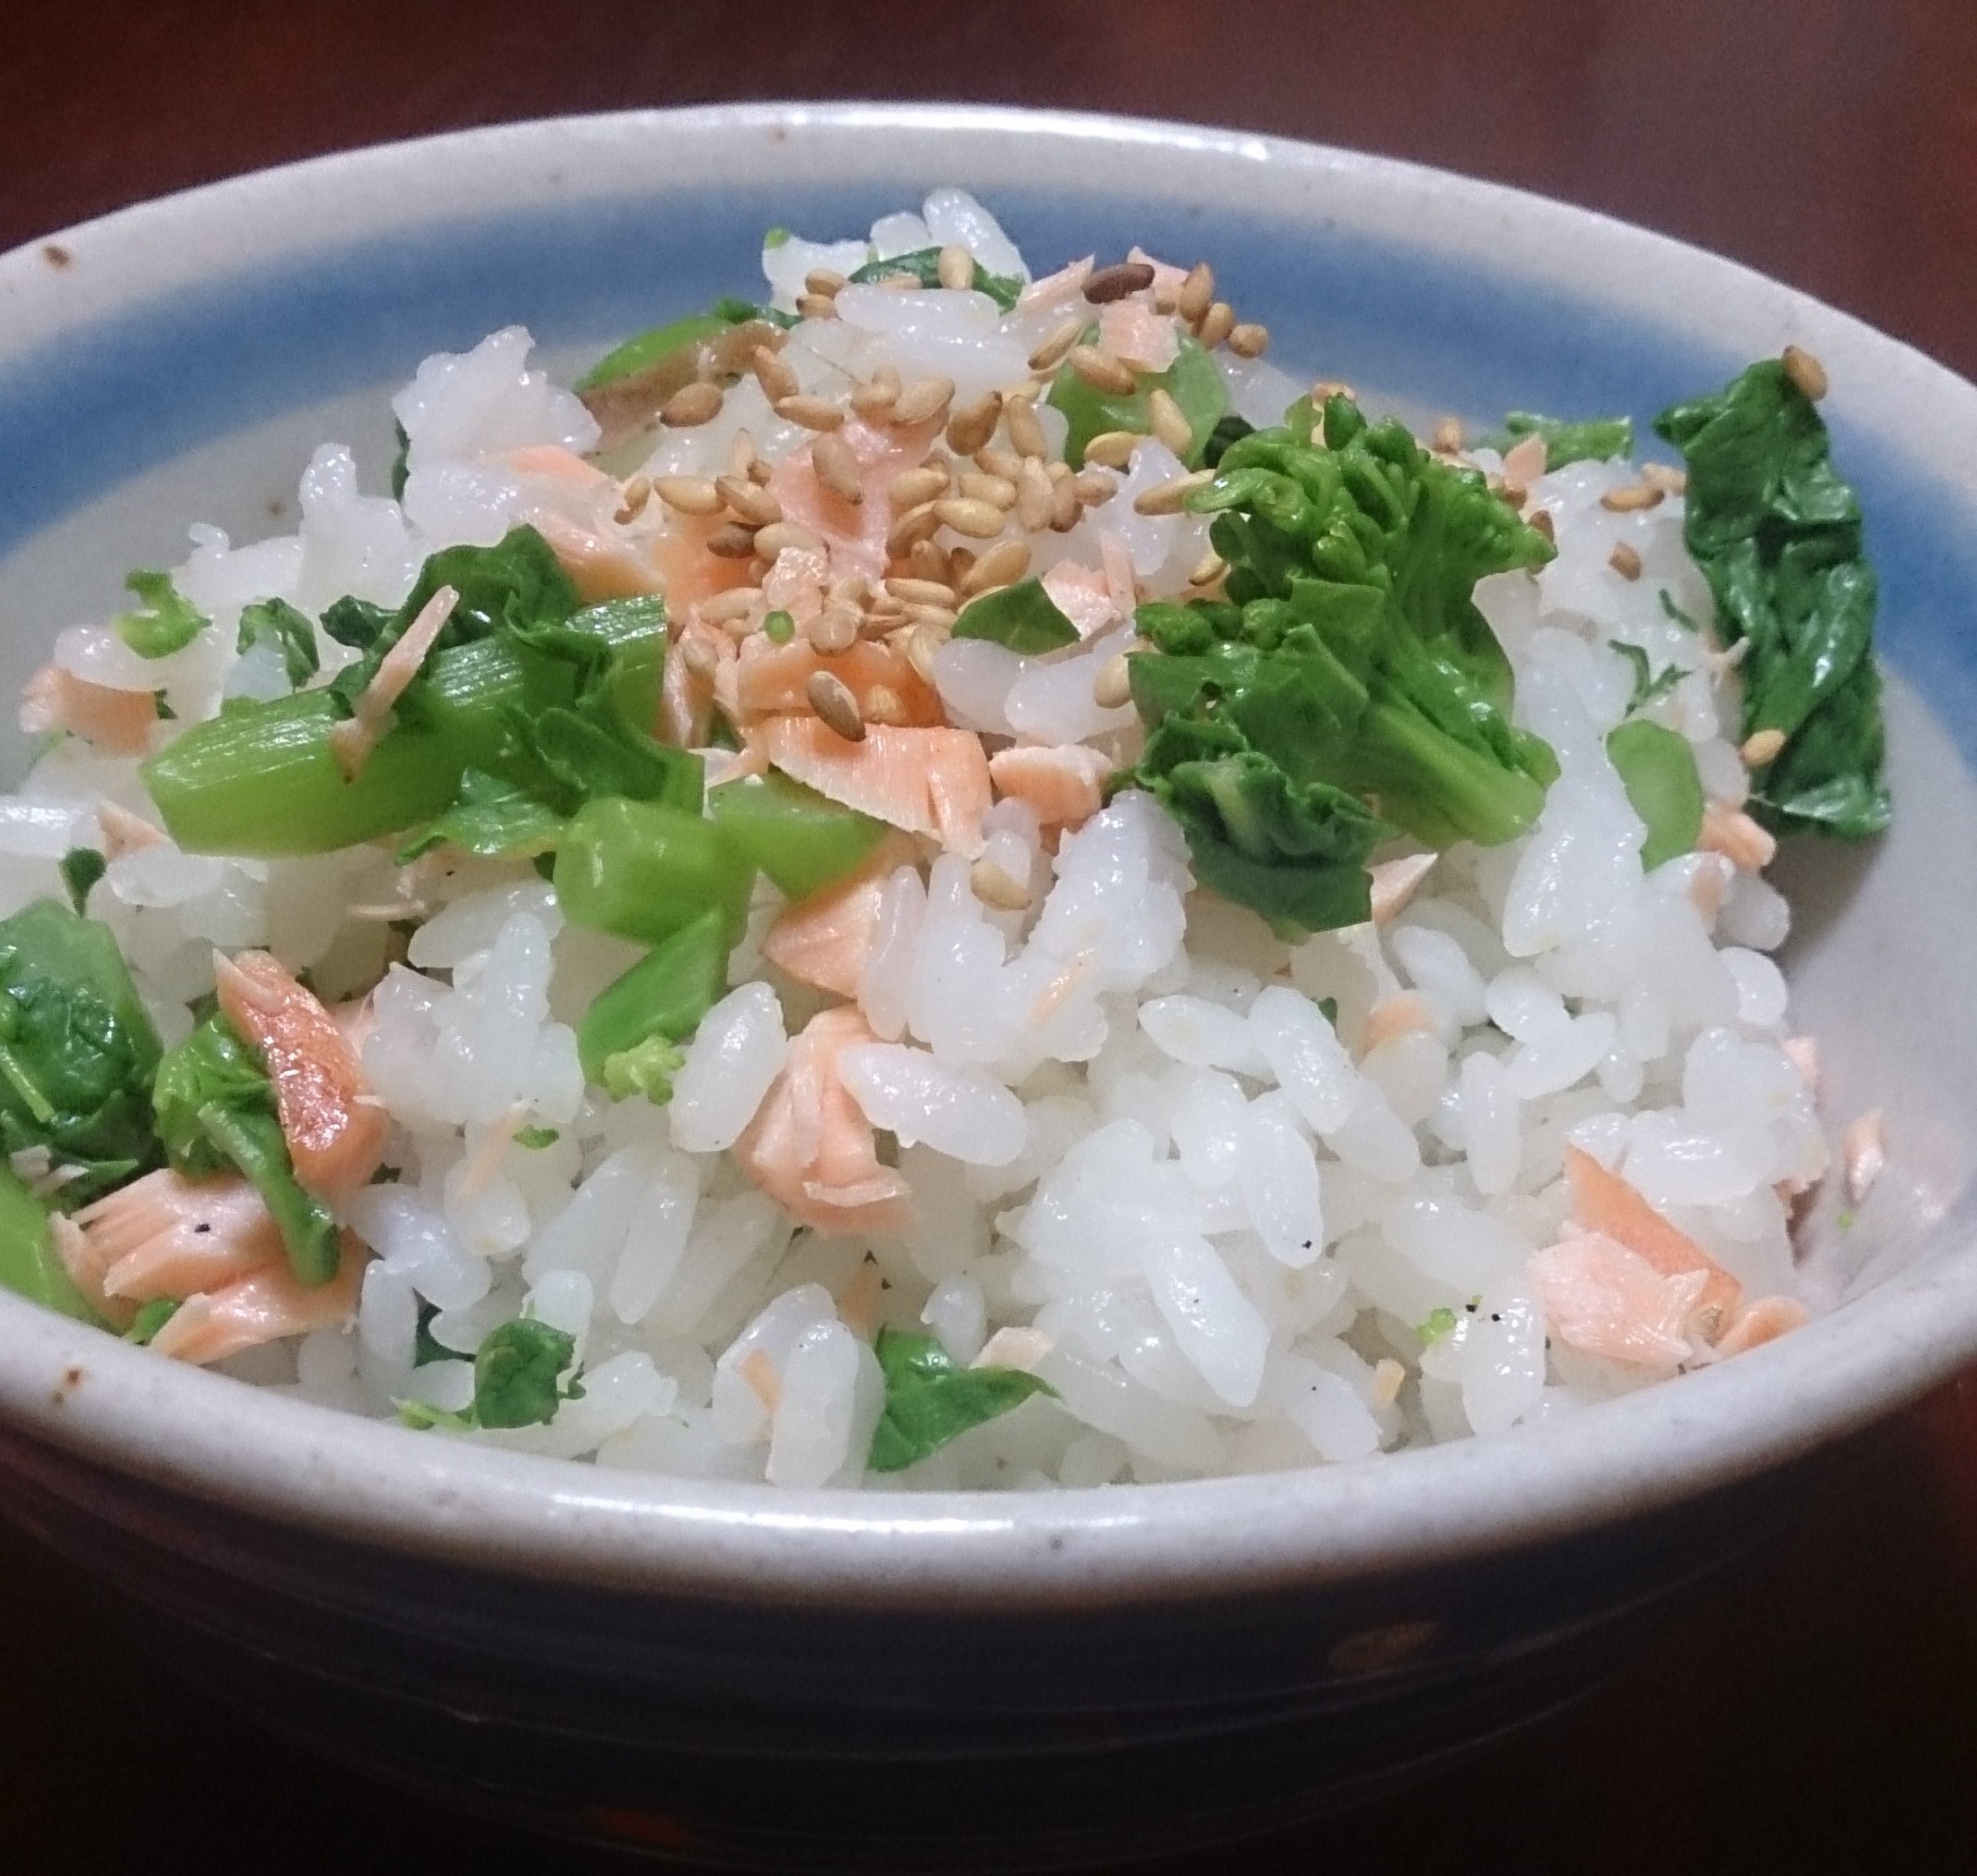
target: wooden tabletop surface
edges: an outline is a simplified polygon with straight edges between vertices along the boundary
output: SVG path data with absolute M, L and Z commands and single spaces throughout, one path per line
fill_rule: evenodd
M 290 0 L 281 8 L 170 0 L 0 4 L 0 249 L 144 197 L 308 154 L 501 119 L 741 97 L 913 96 L 1113 110 L 1260 128 L 1399 155 L 1529 187 L 1682 235 L 1794 282 L 1977 376 L 1977 8 L 1960 0 L 1417 0 L 1407 7 L 1306 0 L 978 0 L 960 12 L 892 0 L 723 4 L 704 0 Z M 1687 1601 L 1645 1657 L 1577 1707 L 1377 1809 L 1243 1851 L 1159 1866 L 1164 1876 L 1329 1865 L 1440 1872 L 1946 1872 L 1977 1868 L 1967 1794 L 1977 1768 L 1977 1376 L 1877 1429 L 1792 1532 Z M 183 1689 L 104 1633 L 96 1592 L 0 1526 L 0 1869 L 84 1875 L 183 1868 L 215 1876 L 415 1870 L 430 1876 L 619 1869 L 458 1819 L 299 1758 Z

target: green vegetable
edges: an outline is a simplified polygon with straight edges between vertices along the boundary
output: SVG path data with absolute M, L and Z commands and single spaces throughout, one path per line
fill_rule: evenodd
M 1231 440 L 1212 482 L 1187 498 L 1191 509 L 1213 515 L 1212 541 L 1229 566 L 1226 599 L 1142 605 L 1137 624 L 1150 650 L 1130 661 L 1133 701 L 1150 734 L 1141 763 L 1122 780 L 1157 794 L 1183 826 L 1201 881 L 1286 927 L 1321 929 L 1367 916 L 1366 858 L 1396 825 L 1432 845 L 1508 841 L 1532 825 L 1557 765 L 1547 746 L 1511 723 L 1511 668 L 1471 594 L 1484 575 L 1544 564 L 1555 551 L 1473 472 L 1434 460 L 1397 421 L 1370 426 L 1349 399 L 1335 397 L 1320 413 L 1294 406 L 1292 425 Z
M 1641 854 L 1643 868 L 1649 871 L 1694 848 L 1701 826 L 1706 803 L 1693 750 L 1686 738 L 1650 720 L 1635 718 L 1619 724 L 1607 738 L 1607 749 L 1634 809 L 1648 827 Z
M 762 776 L 725 783 L 708 792 L 706 806 L 723 841 L 745 862 L 764 872 L 787 898 L 800 901 L 849 874 L 865 861 L 886 833 L 885 824 L 829 799 L 775 770 Z
M 1236 412 L 1228 412 L 1216 422 L 1202 449 L 1201 465 L 1206 467 L 1217 467 L 1230 445 L 1254 432 L 1256 427 Z
M 96 1323 L 97 1317 L 68 1276 L 55 1248 L 46 1208 L 9 1168 L 0 1164 L 0 1286 L 79 1322 Z
M 1574 422 L 1514 410 L 1505 415 L 1502 432 L 1484 439 L 1483 446 L 1503 453 L 1533 433 L 1544 438 L 1547 447 L 1546 462 L 1548 471 L 1582 461 L 1601 461 L 1633 455 L 1633 431 L 1631 420 L 1625 416 Z
M 654 1037 L 633 1048 L 612 1054 L 605 1059 L 598 1077 L 613 1102 L 622 1102 L 640 1095 L 654 1105 L 665 1105 L 673 1096 L 673 1080 L 686 1062 L 685 1052 L 661 1037 Z
M 714 821 L 666 804 L 612 798 L 591 801 L 572 818 L 559 843 L 553 876 L 561 907 L 572 923 L 643 942 L 658 944 L 714 908 L 720 909 L 728 942 L 738 940 L 745 921 L 753 869 L 722 836 Z
M 1865 554 L 1859 502 L 1831 465 L 1827 430 L 1815 408 L 1777 358 L 1753 365 L 1722 392 L 1675 406 L 1656 420 L 1655 430 L 1682 451 L 1689 472 L 1684 538 L 1709 583 L 1724 645 L 1751 642 L 1740 670 L 1744 697 L 1742 732 L 1780 730 L 1787 738 L 1780 754 L 1754 778 L 1751 811 L 1777 832 L 1805 828 L 1860 839 L 1884 830 L 1892 810 L 1882 776 L 1884 745 L 1879 677 L 1871 645 L 1877 596 L 1875 575 Z
M 1067 365 L 1057 374 L 1047 401 L 1066 416 L 1068 427 L 1064 456 L 1073 469 L 1083 467 L 1085 447 L 1095 435 L 1122 429 L 1147 435 L 1152 428 L 1148 406 L 1154 389 L 1166 389 L 1191 424 L 1191 441 L 1182 458 L 1192 467 L 1201 465 L 1210 438 L 1228 411 L 1228 392 L 1212 357 L 1192 338 L 1183 337 L 1175 361 L 1164 373 L 1141 375 L 1134 391 L 1122 396 L 1097 392 Z
M 953 628 L 953 637 L 988 640 L 1022 655 L 1039 655 L 1078 642 L 1079 635 L 1075 625 L 1053 602 L 1040 579 L 1028 579 L 973 599 L 962 608 Z
M 107 860 L 98 849 L 78 846 L 68 851 L 59 863 L 59 870 L 75 911 L 79 916 L 85 914 L 89 893 L 107 871 Z
M 520 1128 L 514 1137 L 514 1144 L 527 1150 L 542 1150 L 553 1145 L 561 1137 L 558 1128 L 537 1126 L 530 1126 Z
M 657 1040 L 670 1045 L 689 1038 L 705 1014 L 725 992 L 729 946 L 722 907 L 710 907 L 625 971 L 594 999 L 578 1029 L 579 1055 L 587 1081 L 609 1081 L 609 1069 L 616 1062 L 618 1080 L 649 1094 L 652 1089 L 635 1077 L 653 1073 L 657 1054 L 632 1065 L 622 1058 Z M 676 1057 L 670 1067 L 655 1071 L 667 1076 L 680 1065 Z M 626 1098 L 612 1086 L 613 1099 Z
M 436 1305 L 422 1300 L 418 1306 L 413 1354 L 413 1367 L 428 1366 L 438 1362 L 457 1358 L 456 1351 L 439 1342 L 430 1333 L 430 1325 L 439 1312 Z
M 742 301 L 723 300 L 713 312 L 688 315 L 629 339 L 605 355 L 573 386 L 579 395 L 591 392 L 650 369 L 669 357 L 717 337 L 727 328 L 762 316 L 761 310 Z
M 1431 1343 L 1451 1332 L 1456 1325 L 1458 1319 L 1455 1311 L 1443 1305 L 1432 1310 L 1416 1332 L 1424 1343 Z
M 173 838 L 188 851 L 274 855 L 329 851 L 418 827 L 453 808 L 485 808 L 491 796 L 482 784 L 462 789 L 470 768 L 548 803 L 559 815 L 572 811 L 577 798 L 536 748 L 536 728 L 550 712 L 572 712 L 631 752 L 628 758 L 681 794 L 692 792 L 697 771 L 681 751 L 640 763 L 651 749 L 663 653 L 662 607 L 657 599 L 620 600 L 572 613 L 574 594 L 539 536 L 524 527 L 492 549 L 454 549 L 428 562 L 413 600 L 449 576 L 458 582 L 463 603 L 397 709 L 397 720 L 354 779 L 346 780 L 331 747 L 331 730 L 348 712 L 348 672 L 332 686 L 262 703 L 244 703 L 191 729 L 144 765 L 143 775 Z M 376 660 L 411 617 L 342 599 L 324 615 L 324 629 Z
M 793 639 L 795 629 L 794 618 L 788 611 L 778 608 L 768 612 L 764 618 L 763 632 L 770 642 L 776 644 L 786 644 Z
M 1630 715 L 1644 709 L 1671 692 L 1689 672 L 1687 668 L 1671 663 L 1659 673 L 1651 675 L 1651 663 L 1645 649 L 1627 642 L 1609 639 L 1609 646 L 1626 658 L 1634 669 L 1634 685 L 1627 709 Z
M 284 600 L 270 599 L 249 605 L 241 613 L 236 648 L 242 653 L 262 642 L 272 643 L 281 653 L 290 688 L 300 689 L 321 668 L 315 627 L 306 615 Z
M 327 1283 L 337 1272 L 341 1250 L 336 1222 L 327 1205 L 299 1185 L 279 1120 L 273 1087 L 257 1051 L 220 1014 L 214 1014 L 160 1061 L 153 1088 L 157 1133 L 174 1168 L 194 1179 L 236 1169 L 256 1188 L 277 1224 L 296 1277 L 307 1286 Z
M 53 1166 L 75 1172 L 59 1190 L 64 1208 L 85 1202 L 157 1163 L 158 1146 L 151 1126 L 149 1090 L 162 1047 L 109 929 L 44 898 L 0 921 L 0 1154 L 44 1147 Z
M 472 1411 L 474 1421 L 483 1428 L 510 1429 L 552 1422 L 562 1402 L 582 1397 L 582 1385 L 573 1377 L 566 1384 L 561 1379 L 575 1361 L 575 1343 L 572 1335 L 533 1319 L 520 1318 L 495 1328 L 483 1339 L 474 1357 L 475 1390 Z
M 938 271 L 939 248 L 933 247 L 881 260 L 870 261 L 852 273 L 849 280 L 855 284 L 869 284 L 891 277 L 907 276 L 918 279 L 924 288 L 932 288 L 941 286 Z M 1013 308 L 1025 284 L 1020 279 L 992 274 L 977 261 L 973 263 L 972 289 L 988 295 L 1005 314 Z
M 158 1298 L 145 1303 L 138 1307 L 129 1329 L 125 1332 L 124 1340 L 140 1346 L 147 1346 L 183 1305 L 178 1298 Z
M 872 1441 L 867 1464 L 873 1472 L 894 1473 L 916 1464 L 970 1429 L 1010 1411 L 1036 1393 L 1057 1397 L 1051 1384 L 1022 1370 L 996 1367 L 966 1368 L 957 1367 L 936 1339 L 883 1326 L 878 1333 L 873 1349 L 885 1379 L 884 1408 Z
M 485 856 L 528 856 L 551 851 L 565 823 L 565 818 L 519 786 L 470 767 L 462 773 L 454 804 L 397 849 L 397 863 L 405 864 L 437 847 L 449 844 L 466 853 Z
M 389 472 L 389 486 L 393 499 L 402 500 L 409 473 L 410 438 L 402 423 L 394 420 L 395 451 Z
M 1669 590 L 1665 588 L 1659 589 L 1658 597 L 1662 611 L 1672 622 L 1691 633 L 1700 634 L 1701 629 L 1700 623 L 1677 604 Z
M 113 625 L 124 643 L 140 657 L 149 659 L 162 659 L 182 650 L 212 623 L 180 597 L 168 573 L 139 570 L 129 574 L 125 587 L 143 602 L 141 608 L 118 616 Z

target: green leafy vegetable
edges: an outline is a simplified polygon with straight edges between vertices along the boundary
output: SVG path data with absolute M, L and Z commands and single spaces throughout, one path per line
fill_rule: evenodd
M 120 638 L 134 653 L 149 660 L 164 658 L 182 650 L 212 622 L 180 597 L 169 575 L 164 571 L 138 570 L 129 573 L 124 585 L 142 601 L 141 608 L 119 615 L 113 623 Z
M 551 1422 L 563 1401 L 581 1398 L 584 1389 L 573 1376 L 566 1384 L 562 1377 L 575 1365 L 575 1343 L 571 1334 L 525 1316 L 495 1328 L 483 1339 L 474 1357 L 474 1396 L 472 1411 L 475 1423 L 488 1429 L 510 1429 Z
M 157 1162 L 158 1147 L 151 1125 L 149 1090 L 162 1047 L 110 930 L 45 898 L 0 921 L 0 1154 L 45 1147 L 52 1166 L 73 1172 L 59 1189 L 64 1206 L 84 1203 Z
M 740 857 L 766 874 L 786 898 L 799 901 L 848 875 L 865 861 L 886 833 L 884 823 L 836 802 L 776 770 L 760 776 L 724 783 L 707 792 L 707 808 L 724 842 Z
M 1635 718 L 1619 724 L 1607 738 L 1607 750 L 1634 809 L 1646 825 L 1647 835 L 1640 855 L 1645 871 L 1692 850 L 1700 830 L 1706 802 L 1693 749 L 1685 737 L 1650 720 Z
M 1039 655 L 1078 642 L 1078 631 L 1051 597 L 1040 579 L 1028 579 L 971 600 L 962 607 L 953 627 L 953 637 L 988 640 L 1022 655 Z
M 141 1305 L 137 1309 L 129 1327 L 125 1332 L 124 1340 L 140 1346 L 147 1346 L 183 1305 L 178 1298 L 157 1298 Z
M 105 874 L 108 863 L 102 852 L 90 846 L 69 849 L 59 863 L 59 870 L 75 911 L 79 916 L 84 915 L 89 893 Z
M 1655 430 L 1682 451 L 1689 474 L 1684 539 L 1709 583 L 1724 645 L 1751 642 L 1740 671 L 1743 687 L 1743 735 L 1777 729 L 1787 739 L 1779 755 L 1755 776 L 1751 811 L 1777 832 L 1809 828 L 1849 838 L 1865 838 L 1886 828 L 1892 810 L 1882 777 L 1884 736 L 1872 637 L 1878 587 L 1866 555 L 1858 500 L 1831 463 L 1829 433 L 1813 403 L 1776 358 L 1756 362 L 1722 392 L 1675 406 L 1656 420 Z
M 607 352 L 573 386 L 580 396 L 652 369 L 669 358 L 690 351 L 719 336 L 729 327 L 766 316 L 762 309 L 740 300 L 724 299 L 707 313 L 689 315 L 632 337 Z
M 1424 1343 L 1432 1343 L 1452 1331 L 1456 1325 L 1458 1318 L 1454 1310 L 1445 1306 L 1439 1306 L 1432 1311 L 1416 1332 Z
M 320 669 L 320 656 L 314 625 L 304 614 L 284 600 L 269 599 L 246 606 L 241 613 L 236 648 L 243 654 L 261 643 L 270 643 L 280 652 L 290 688 L 300 689 Z
M 882 1326 L 873 1348 L 885 1379 L 884 1408 L 872 1441 L 867 1464 L 873 1472 L 894 1473 L 916 1464 L 971 1429 L 1006 1413 L 1038 1393 L 1056 1397 L 1056 1390 L 1042 1378 L 1013 1367 L 958 1367 L 935 1338 Z
M 1149 401 L 1154 389 L 1165 389 L 1191 423 L 1190 447 L 1180 454 L 1190 466 L 1200 465 L 1210 438 L 1229 410 L 1227 388 L 1212 356 L 1191 338 L 1183 337 L 1175 363 L 1162 373 L 1140 375 L 1133 392 L 1121 395 L 1098 392 L 1067 365 L 1057 374 L 1047 401 L 1065 416 L 1068 425 L 1064 456 L 1073 469 L 1083 467 L 1085 448 L 1094 437 L 1114 429 L 1146 434 L 1151 431 Z
M 1238 414 L 1230 411 L 1216 422 L 1202 449 L 1201 466 L 1212 468 L 1219 466 L 1222 457 L 1230 445 L 1254 432 L 1255 426 Z
M 1370 427 L 1349 399 L 1334 397 L 1320 413 L 1294 409 L 1292 424 L 1231 440 L 1211 483 L 1187 498 L 1192 509 L 1213 515 L 1212 542 L 1229 566 L 1226 599 L 1142 605 L 1137 622 L 1151 650 L 1130 661 L 1133 701 L 1149 732 L 1144 758 L 1123 780 L 1157 794 L 1183 826 L 1201 881 L 1286 927 L 1320 929 L 1367 917 L 1366 859 L 1396 826 L 1438 847 L 1463 839 L 1501 844 L 1532 825 L 1557 765 L 1547 745 L 1512 725 L 1510 664 L 1470 596 L 1484 575 L 1544 564 L 1555 551 L 1473 472 L 1433 460 L 1396 421 Z
M 519 1130 L 514 1137 L 514 1144 L 527 1150 L 542 1150 L 553 1145 L 561 1137 L 559 1129 L 539 1126 L 528 1126 Z
M 1664 588 L 1659 590 L 1658 597 L 1660 606 L 1664 615 L 1688 632 L 1699 635 L 1701 632 L 1700 623 L 1676 603 L 1670 591 Z
M 1638 645 L 1620 640 L 1609 640 L 1609 646 L 1627 659 L 1634 671 L 1634 685 L 1627 709 L 1630 715 L 1645 708 L 1671 692 L 1689 671 L 1685 668 L 1671 664 L 1657 674 L 1651 674 L 1651 661 L 1645 650 Z
M 438 1305 L 421 1300 L 418 1306 L 413 1353 L 413 1367 L 428 1366 L 438 1362 L 457 1358 L 456 1351 L 439 1342 L 430 1333 L 430 1325 L 439 1312 Z
M 394 420 L 395 451 L 389 472 L 389 488 L 394 500 L 402 500 L 409 473 L 410 438 L 402 423 Z
M 78 1321 L 96 1323 L 96 1315 L 70 1279 L 54 1246 L 47 1208 L 7 1166 L 0 1164 L 0 1287 Z
M 941 286 L 938 271 L 939 248 L 934 247 L 867 262 L 853 272 L 849 279 L 856 284 L 870 284 L 889 278 L 905 276 L 917 279 L 924 288 L 932 288 Z M 1004 313 L 1012 309 L 1024 285 L 1020 279 L 992 274 L 978 261 L 973 262 L 972 289 L 988 295 Z
M 1483 446 L 1503 453 L 1529 435 L 1540 435 L 1547 444 L 1546 463 L 1548 470 L 1582 461 L 1597 461 L 1632 456 L 1633 429 L 1631 420 L 1625 416 L 1574 422 L 1524 411 L 1507 412 L 1502 431 L 1483 440 Z
M 591 801 L 572 818 L 558 845 L 553 877 L 561 907 L 572 923 L 643 942 L 659 944 L 713 907 L 720 907 L 730 944 L 740 936 L 754 871 L 706 818 L 664 804 L 613 798 Z
M 280 1231 L 291 1268 L 301 1283 L 319 1286 L 335 1277 L 340 1257 L 338 1226 L 327 1205 L 299 1185 L 279 1120 L 273 1088 L 258 1052 L 218 1013 L 202 1022 L 160 1062 L 153 1088 L 157 1133 L 174 1168 L 193 1178 L 236 1169 L 256 1188 Z
M 551 851 L 565 823 L 565 818 L 517 784 L 471 768 L 463 772 L 454 804 L 398 849 L 396 859 L 403 865 L 446 844 L 482 856 L 527 856 Z
M 723 909 L 715 906 L 669 938 L 597 996 L 577 1030 L 579 1055 L 587 1081 L 603 1081 L 615 1100 L 636 1092 L 660 1102 L 671 1098 L 669 1078 L 684 1059 L 671 1046 L 690 1038 L 702 1018 L 725 992 L 729 947 Z

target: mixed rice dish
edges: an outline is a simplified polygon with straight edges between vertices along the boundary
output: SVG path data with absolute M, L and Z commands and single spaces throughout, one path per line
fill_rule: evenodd
M 567 390 L 533 368 L 520 327 L 427 360 L 393 402 L 401 447 L 388 475 L 321 447 L 302 475 L 298 533 L 241 546 L 203 526 L 181 567 L 131 575 L 132 611 L 63 631 L 20 708 L 44 747 L 0 822 L 0 1283 L 176 1360 L 442 1438 L 673 1474 L 810 1485 L 1050 1488 L 1303 1466 L 1543 1423 L 1774 1339 L 1808 1316 L 1793 1227 L 1830 1169 L 1814 1041 L 1794 1031 L 1776 952 L 1789 911 L 1764 873 L 1782 836 L 1870 837 L 1886 824 L 1871 571 L 1816 408 L 1824 373 L 1795 348 L 1660 418 L 1671 460 L 1638 462 L 1627 420 L 1512 415 L 1486 435 L 1375 418 L 1347 385 L 1291 376 L 1199 264 L 1090 256 L 1039 279 L 982 206 L 952 188 L 846 242 L 767 237 L 767 291 L 629 340 Z M 1836 1151 L 1855 1205 L 1881 1165 L 1881 1120 L 1860 1116 Z

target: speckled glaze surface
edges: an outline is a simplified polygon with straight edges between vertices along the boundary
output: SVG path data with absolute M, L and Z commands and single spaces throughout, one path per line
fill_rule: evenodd
M 176 557 L 189 519 L 266 533 L 315 441 L 344 438 L 383 481 L 388 391 L 422 355 L 519 320 L 563 359 L 747 282 L 765 226 L 838 235 L 948 180 L 981 193 L 1037 262 L 1138 242 L 1184 259 L 1207 252 L 1244 314 L 1270 323 L 1279 355 L 1419 410 L 1654 411 L 1792 340 L 1826 361 L 1839 457 L 1861 491 L 1883 583 L 1898 824 L 1873 854 L 1805 850 L 1786 863 L 1800 923 L 1787 961 L 1801 1022 L 1821 1036 L 1835 1115 L 1882 1104 L 1894 1137 L 1891 1171 L 1849 1232 L 1818 1220 L 1810 1253 L 1841 1306 L 1783 1343 L 1543 1429 L 1321 1471 L 1023 1498 L 796 1494 L 614 1473 L 477 1450 L 324 1412 L 167 1363 L 0 1295 L 0 1509 L 169 1619 L 149 1625 L 201 1680 L 320 1747 L 468 1801 L 666 1854 L 791 1868 L 1050 1865 L 1259 1829 L 1391 1780 L 1568 1697 L 1651 1622 L 1658 1600 L 1777 1526 L 1822 1453 L 1977 1356 L 1970 1184 L 1977 1142 L 1977 1006 L 1957 966 L 1977 904 L 1974 694 L 1977 389 L 1854 321 L 1722 261 L 1580 211 L 1405 165 L 1230 132 L 980 109 L 765 106 L 515 126 L 329 159 L 143 207 L 0 257 L 0 684 L 17 684 L 62 624 L 111 605 L 123 568 Z

